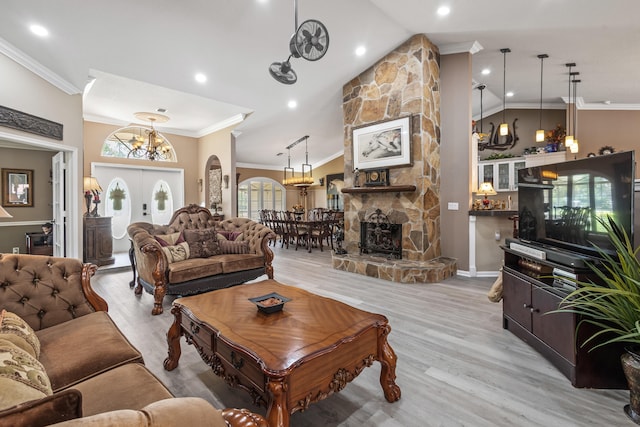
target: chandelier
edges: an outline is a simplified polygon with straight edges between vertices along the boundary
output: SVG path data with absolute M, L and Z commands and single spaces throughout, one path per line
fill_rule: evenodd
M 128 157 L 147 159 L 152 161 L 157 160 L 172 160 L 173 152 L 171 145 L 154 129 L 154 123 L 163 123 L 169 120 L 168 116 L 154 113 L 139 112 L 134 114 L 136 118 L 151 122 L 151 129 L 145 131 L 146 139 L 141 132 L 137 135 L 133 135 L 128 142 L 130 146 L 130 151 L 127 156 Z
M 287 166 L 284 168 L 283 185 L 290 185 L 300 187 L 307 187 L 313 185 L 314 181 L 312 174 L 312 167 L 308 161 L 308 154 L 307 141 L 310 136 L 306 135 L 295 141 L 285 148 L 289 151 Z M 294 169 L 290 165 L 290 149 L 303 141 L 305 142 L 305 161 L 302 165 L 301 175 L 296 177 Z

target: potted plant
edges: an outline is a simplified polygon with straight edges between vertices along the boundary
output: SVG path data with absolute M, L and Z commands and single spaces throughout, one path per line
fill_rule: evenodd
M 610 216 L 605 219 L 598 218 L 598 222 L 604 227 L 616 252 L 612 255 L 595 246 L 602 260 L 601 265 L 589 264 L 598 279 L 587 282 L 577 281 L 577 288 L 564 298 L 555 312 L 571 312 L 582 316 L 577 328 L 586 323 L 596 326 L 596 331 L 583 342 L 582 346 L 591 345 L 590 351 L 603 346 L 615 343 L 627 343 L 626 351 L 621 357 L 622 367 L 630 389 L 630 403 L 625 406 L 625 412 L 636 424 L 640 424 L 640 350 L 640 297 L 640 262 L 637 257 L 640 247 L 635 249 L 627 234 Z

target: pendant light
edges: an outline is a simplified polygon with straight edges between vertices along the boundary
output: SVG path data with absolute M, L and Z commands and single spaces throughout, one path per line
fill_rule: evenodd
M 480 92 L 480 136 L 482 140 L 483 130 L 483 90 L 487 88 L 485 84 L 480 84 L 476 87 Z
M 571 111 L 568 111 L 567 120 L 568 118 L 567 124 L 565 140 L 565 146 L 568 150 L 572 146 L 574 137 L 571 131 Z M 571 101 L 571 82 L 572 74 L 571 69 L 576 66 L 576 63 L 569 63 L 565 64 L 569 69 L 568 88 L 568 93 L 567 106 L 570 107 Z
M 570 148 L 570 152 L 574 154 L 578 153 L 579 149 L 577 134 L 577 83 L 581 82 L 581 80 L 572 79 L 573 87 L 573 94 L 574 98 L 573 107 L 573 116 L 574 136 L 573 143 Z
M 536 132 L 536 142 L 545 142 L 545 131 L 542 127 L 542 114 L 543 92 L 543 62 L 545 58 L 549 58 L 547 54 L 540 54 L 537 56 L 540 60 L 540 100 L 539 123 L 539 128 Z
M 295 173 L 293 168 L 290 165 L 290 147 L 287 147 L 288 153 L 288 159 L 287 166 L 284 167 L 283 184 L 284 185 L 289 185 L 293 183 L 294 181 L 294 177 Z
M 511 52 L 509 48 L 503 48 L 499 51 L 503 53 L 503 118 L 502 122 L 499 127 L 499 133 L 502 137 L 508 135 L 509 131 L 508 125 L 505 118 L 506 102 L 506 54 Z

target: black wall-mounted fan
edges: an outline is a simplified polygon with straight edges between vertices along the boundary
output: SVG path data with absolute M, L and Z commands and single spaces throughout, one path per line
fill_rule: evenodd
M 290 54 L 286 61 L 280 62 L 273 62 L 268 69 L 273 78 L 281 83 L 286 84 L 294 84 L 297 80 L 297 76 L 295 72 L 291 67 L 290 62 L 291 57 L 297 58 L 301 57 L 310 61 L 316 61 L 322 58 L 326 54 L 329 44 L 329 37 L 328 32 L 324 24 L 318 20 L 310 19 L 305 21 L 298 27 L 297 0 L 294 0 L 294 9 L 295 21 L 294 33 L 290 39 L 289 46 Z

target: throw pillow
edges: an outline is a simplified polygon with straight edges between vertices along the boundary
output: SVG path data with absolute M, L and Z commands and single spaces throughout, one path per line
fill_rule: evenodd
M 12 343 L 6 340 L 0 340 L 0 411 L 24 402 L 42 398 L 53 394 L 49 379 L 42 364 L 28 353 Z
M 11 342 L 26 351 L 35 358 L 38 359 L 40 355 L 40 341 L 32 328 L 21 318 L 17 315 L 3 309 L 0 315 L 0 338 Z
M 244 240 L 244 236 L 242 232 L 236 231 L 217 230 L 217 235 L 219 240 L 230 240 L 228 241 Z
M 176 232 L 171 234 L 163 235 L 156 235 L 155 238 L 162 247 L 164 247 L 176 245 L 185 241 L 184 236 L 182 232 Z
M 166 256 L 170 264 L 175 262 L 182 261 L 188 259 L 190 254 L 188 242 L 183 242 L 176 245 L 168 246 L 163 246 L 162 249 Z
M 223 254 L 249 254 L 249 246 L 248 241 L 233 241 L 226 240 L 218 242 L 221 250 Z
M 190 258 L 207 258 L 212 256 L 221 254 L 220 249 L 216 235 L 216 231 L 213 229 L 204 229 L 200 230 L 184 230 L 184 237 L 189 246 Z

